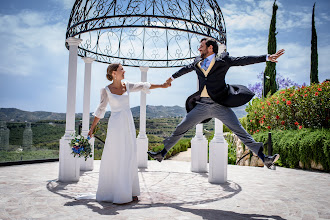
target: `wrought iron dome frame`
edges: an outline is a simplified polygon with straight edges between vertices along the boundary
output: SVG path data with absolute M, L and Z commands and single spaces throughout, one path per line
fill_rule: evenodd
M 78 55 L 82 57 L 93 57 L 97 62 L 108 63 L 119 62 L 126 66 L 147 66 L 156 68 L 165 67 L 178 67 L 186 65 L 190 63 L 199 55 L 197 49 L 199 42 L 202 37 L 209 37 L 213 38 L 220 43 L 226 45 L 226 33 L 225 22 L 219 6 L 215 0 L 76 0 L 72 9 L 67 27 L 66 38 L 73 37 L 77 37 L 83 40 L 78 49 Z M 68 43 L 66 46 L 69 49 Z

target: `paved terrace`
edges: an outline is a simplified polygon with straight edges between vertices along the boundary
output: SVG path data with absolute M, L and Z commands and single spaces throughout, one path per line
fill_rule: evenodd
M 314 172 L 277 167 L 275 171 L 264 168 L 235 166 L 229 165 L 228 170 L 228 182 L 224 184 L 209 184 L 207 173 L 202 174 L 190 172 L 190 162 L 170 160 L 166 160 L 161 163 L 149 160 L 148 169 L 139 171 L 141 190 L 140 201 L 122 205 L 115 205 L 111 203 L 99 203 L 94 200 L 74 200 L 75 196 L 90 193 L 96 193 L 100 161 L 95 161 L 95 170 L 91 172 L 82 172 L 79 183 L 61 183 L 57 182 L 59 163 L 55 162 L 27 165 L 21 165 L 6 167 L 0 167 L 0 219 L 110 219 L 148 219 L 152 220 L 159 219 L 176 219 L 180 220 L 189 219 L 302 219 L 310 220 L 315 219 L 330 219 L 330 177 L 329 173 Z

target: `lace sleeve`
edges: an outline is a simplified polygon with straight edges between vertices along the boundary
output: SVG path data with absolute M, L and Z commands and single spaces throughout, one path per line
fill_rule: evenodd
M 93 114 L 95 117 L 103 119 L 106 111 L 106 110 L 108 102 L 106 90 L 105 88 L 102 88 L 100 94 L 101 92 L 100 102 L 99 106 L 98 106 Z
M 149 89 L 151 85 L 149 82 L 140 82 L 134 83 L 126 82 L 127 84 L 127 90 L 130 92 L 137 92 L 142 91 L 148 94 L 150 93 L 150 89 Z

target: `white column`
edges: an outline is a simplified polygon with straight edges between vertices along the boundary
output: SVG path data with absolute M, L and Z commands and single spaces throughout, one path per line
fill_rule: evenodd
M 204 135 L 203 134 L 203 124 L 199 124 L 197 125 L 196 126 L 196 132 L 195 136 L 191 141 L 191 171 L 193 172 L 197 172 L 201 173 L 203 172 L 207 172 L 207 166 L 208 146 L 208 142 Z M 199 84 L 197 78 L 197 89 L 199 89 Z
M 67 99 L 66 125 L 65 135 L 60 140 L 59 166 L 59 181 L 64 182 L 70 182 L 79 180 L 80 172 L 79 158 L 74 158 L 71 152 L 72 152 L 71 148 L 69 144 L 71 141 L 73 135 L 75 135 L 75 116 L 76 94 L 77 68 L 77 60 L 78 46 L 83 40 L 71 37 L 66 40 L 69 46 L 69 55 L 68 76 Z
M 85 64 L 84 88 L 83 112 L 82 129 L 81 135 L 87 138 L 88 133 L 89 129 L 90 113 L 90 101 L 91 81 L 91 75 L 92 63 L 95 59 L 88 57 L 83 57 L 82 59 L 84 60 Z M 87 171 L 92 171 L 94 166 L 93 167 L 94 157 L 94 140 L 90 140 L 89 142 L 90 142 L 92 150 L 92 154 L 93 156 L 85 161 L 84 157 L 80 159 L 80 170 Z
M 137 159 L 138 167 L 141 168 L 147 168 L 148 154 L 147 156 L 148 146 L 148 139 L 146 133 L 146 94 L 143 92 L 141 92 L 140 103 L 140 124 L 139 133 L 137 139 Z M 141 81 L 146 83 L 147 79 L 147 72 L 149 68 L 150 67 L 140 67 L 141 75 Z
M 210 143 L 209 152 L 209 176 L 208 181 L 211 183 L 225 183 L 227 180 L 227 175 L 228 153 L 228 145 L 223 135 L 223 124 L 220 120 L 216 119 L 215 120 L 215 133 L 214 137 Z

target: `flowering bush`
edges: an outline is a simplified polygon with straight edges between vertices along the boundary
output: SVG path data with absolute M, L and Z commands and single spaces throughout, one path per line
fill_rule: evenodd
M 294 86 L 297 87 L 299 87 L 299 85 L 290 79 L 289 78 L 285 78 L 279 73 L 277 73 L 276 77 L 276 81 L 278 88 L 279 89 L 283 89 Z M 257 78 L 261 81 L 254 83 L 256 84 L 249 84 L 248 87 L 252 92 L 254 92 L 256 97 L 261 98 L 262 98 L 262 91 L 263 87 L 262 84 L 264 72 L 260 72 L 257 76 Z M 306 86 L 305 82 L 302 86 Z
M 92 157 L 92 152 L 91 146 L 88 140 L 89 140 L 88 138 L 86 139 L 82 136 L 78 135 L 78 136 L 72 139 L 70 145 L 72 148 L 72 154 L 74 154 L 74 157 L 78 155 L 78 157 L 84 157 L 86 162 L 87 158 Z
M 247 127 L 249 132 L 254 134 L 264 130 L 279 129 L 283 130 L 288 129 L 317 128 L 329 128 L 330 102 L 330 82 L 325 82 L 321 84 L 312 84 L 311 86 L 293 87 L 281 90 L 263 100 L 258 98 L 253 99 L 248 105 L 246 109 L 248 113 L 247 118 Z

